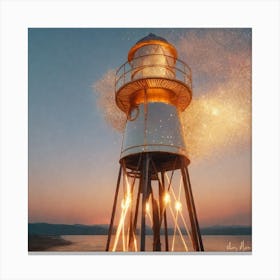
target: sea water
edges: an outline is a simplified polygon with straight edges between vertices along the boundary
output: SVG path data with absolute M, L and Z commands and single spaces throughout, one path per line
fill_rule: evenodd
M 252 252 L 252 241 L 250 235 L 203 235 L 202 238 L 204 247 L 204 251 L 209 252 Z M 72 242 L 72 244 L 65 246 L 57 246 L 49 248 L 47 251 L 72 252 L 104 252 L 106 247 L 107 237 L 106 235 L 63 235 L 62 238 L 68 240 Z M 193 251 L 191 243 L 189 239 L 185 235 L 184 237 L 185 245 L 184 243 L 178 234 L 174 239 L 173 235 L 168 237 L 169 247 L 169 251 L 178 252 L 186 252 L 186 247 L 189 251 Z M 152 251 L 153 235 L 146 235 L 146 251 Z M 121 237 L 116 247 L 116 251 L 123 251 L 123 245 Z M 161 239 L 161 244 L 162 251 L 165 251 L 165 246 L 164 237 L 162 234 Z M 111 247 L 113 246 L 115 238 L 112 235 L 111 243 Z M 139 240 L 136 248 L 139 250 Z

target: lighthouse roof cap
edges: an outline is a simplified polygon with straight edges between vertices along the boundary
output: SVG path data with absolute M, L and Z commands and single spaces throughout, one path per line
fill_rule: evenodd
M 153 40 L 162 41 L 166 43 L 168 43 L 168 41 L 164 38 L 156 35 L 152 33 L 149 33 L 149 34 L 138 41 L 135 43 L 137 44 L 139 43 L 148 41 Z
M 152 33 L 149 34 L 138 41 L 130 50 L 128 54 L 128 61 L 130 61 L 132 60 L 135 53 L 138 49 L 144 46 L 149 45 L 158 44 L 168 49 L 175 59 L 177 58 L 177 52 L 175 47 L 165 39 Z

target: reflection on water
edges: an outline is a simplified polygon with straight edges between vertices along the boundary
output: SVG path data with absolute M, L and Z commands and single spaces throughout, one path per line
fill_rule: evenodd
M 230 252 L 251 251 L 252 246 L 251 235 L 240 235 L 236 236 L 230 235 L 204 235 L 202 237 L 204 246 L 204 250 L 210 252 Z M 106 235 L 65 235 L 61 237 L 74 243 L 70 245 L 64 246 L 60 246 L 49 248 L 48 251 L 73 252 L 92 252 L 90 251 L 99 252 L 104 252 L 106 243 L 107 237 Z M 184 247 L 180 239 L 181 238 L 176 237 L 174 245 L 174 252 L 184 252 Z M 152 246 L 153 238 L 152 236 L 146 236 L 146 247 L 151 250 Z M 173 247 L 172 246 L 173 237 L 169 235 L 169 248 Z M 164 236 L 161 236 L 162 240 L 162 251 L 166 250 L 165 249 L 164 240 Z M 187 245 L 190 251 L 192 251 L 191 243 L 187 239 Z M 121 241 L 120 243 L 118 248 L 117 246 L 117 250 L 121 250 Z M 112 235 L 112 240 L 111 245 L 113 244 L 114 238 Z M 139 249 L 139 243 L 138 246 Z

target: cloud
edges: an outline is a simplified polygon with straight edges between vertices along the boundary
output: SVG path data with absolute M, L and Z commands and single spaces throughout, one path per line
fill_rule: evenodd
M 202 32 L 194 31 L 188 32 L 185 36 L 180 38 L 177 44 L 178 51 L 182 59 L 190 65 L 193 75 L 193 99 L 190 105 L 182 115 L 183 124 L 185 129 L 185 138 L 187 145 L 189 154 L 191 158 L 203 158 L 239 149 L 251 142 L 251 34 L 249 30 L 245 30 L 237 29 L 233 30 L 223 29 L 214 29 L 209 31 L 203 30 Z
M 104 74 L 101 79 L 97 80 L 93 85 L 94 90 L 97 95 L 98 105 L 107 123 L 115 129 L 120 132 L 122 132 L 125 126 L 126 118 L 125 114 L 118 108 L 115 102 L 115 90 L 114 86 L 115 78 L 115 70 L 111 69 Z

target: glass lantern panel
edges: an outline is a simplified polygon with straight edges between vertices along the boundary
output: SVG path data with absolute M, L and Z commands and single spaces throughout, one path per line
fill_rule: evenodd
M 160 45 L 148 45 L 142 47 L 136 51 L 133 60 L 131 61 L 132 71 L 132 80 L 150 77 L 160 77 L 173 79 L 175 76 L 174 66 L 176 61 L 168 49 Z

